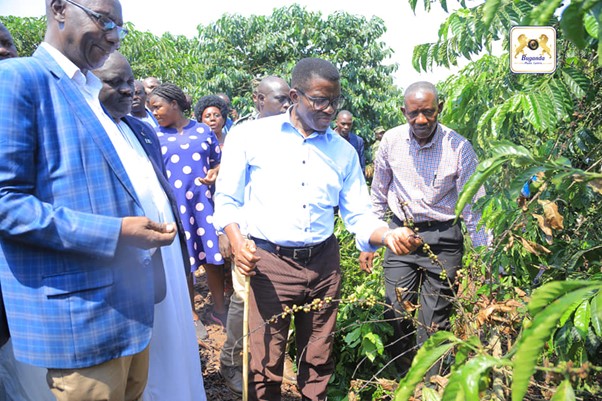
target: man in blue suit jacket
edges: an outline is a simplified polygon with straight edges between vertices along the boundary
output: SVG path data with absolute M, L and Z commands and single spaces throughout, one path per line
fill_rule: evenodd
M 49 386 L 58 400 L 137 400 L 145 387 L 148 365 L 148 345 L 151 335 L 154 308 L 153 249 L 172 243 L 176 233 L 175 223 L 159 223 L 150 219 L 114 146 L 108 128 L 113 122 L 105 115 L 98 101 L 99 80 L 89 71 L 101 66 L 125 35 L 120 3 L 116 0 L 46 0 L 46 11 L 48 22 L 45 41 L 31 58 L 5 60 L 0 65 L 0 165 L 0 279 L 15 356 L 20 361 L 48 368 Z

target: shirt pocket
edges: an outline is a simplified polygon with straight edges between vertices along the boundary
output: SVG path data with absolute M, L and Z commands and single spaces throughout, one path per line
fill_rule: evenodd
M 456 186 L 455 184 L 456 178 L 454 174 L 447 175 L 443 175 L 437 174 L 431 183 L 426 192 L 426 199 L 427 203 L 432 204 L 437 204 L 443 200 L 451 194 L 455 194 L 456 190 Z

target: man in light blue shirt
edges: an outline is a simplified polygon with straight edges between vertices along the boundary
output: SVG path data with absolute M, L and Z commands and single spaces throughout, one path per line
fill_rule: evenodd
M 368 191 L 355 149 L 329 127 L 337 110 L 343 103 L 338 70 L 329 62 L 315 57 L 300 60 L 293 70 L 290 95 L 294 105 L 284 114 L 251 121 L 231 131 L 227 141 L 216 186 L 214 224 L 226 233 L 231 243 L 236 265 L 243 274 L 251 276 L 250 313 L 250 355 L 249 400 L 280 400 L 284 353 L 290 319 L 288 315 L 266 326 L 264 322 L 289 307 L 310 303 L 315 299 L 338 298 L 340 287 L 340 259 L 338 243 L 334 235 L 334 207 L 338 205 L 345 225 L 355 235 L 358 249 L 366 251 L 385 245 L 398 254 L 407 254 L 421 244 L 409 229 L 402 227 L 392 230 L 372 213 Z M 321 309 L 295 313 L 297 357 L 298 362 L 297 383 L 305 400 L 325 400 L 328 380 L 333 372 L 334 364 L 330 356 L 337 309 L 335 304 L 327 304 Z M 252 239 L 245 239 L 240 232 L 244 226 Z M 244 192 L 248 185 L 248 197 Z

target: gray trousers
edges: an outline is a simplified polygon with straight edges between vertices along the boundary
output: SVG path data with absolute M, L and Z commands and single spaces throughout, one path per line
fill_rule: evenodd
M 245 277 L 239 272 L 234 263 L 231 263 L 233 287 L 234 291 L 231 295 L 226 326 L 226 338 L 220 354 L 220 362 L 221 366 L 236 367 L 242 369 L 243 328 L 244 299 L 245 295 Z
M 398 256 L 387 249 L 383 264 L 385 281 L 386 301 L 394 310 L 387 313 L 387 318 L 396 318 L 392 323 L 396 339 L 402 339 L 389 346 L 395 356 L 406 354 L 411 357 L 411 351 L 416 345 L 420 346 L 438 329 L 449 329 L 449 317 L 452 311 L 452 299 L 455 293 L 449 283 L 454 283 L 456 272 L 461 265 L 463 252 L 463 237 L 460 224 L 449 222 L 437 222 L 429 224 L 419 224 L 419 233 L 442 264 L 446 274 L 442 275 L 442 268 L 432 262 L 421 248 L 409 255 Z M 402 315 L 408 317 L 403 304 L 404 300 L 419 305 L 416 328 L 412 319 L 401 319 Z M 395 219 L 390 225 L 395 228 L 401 224 Z

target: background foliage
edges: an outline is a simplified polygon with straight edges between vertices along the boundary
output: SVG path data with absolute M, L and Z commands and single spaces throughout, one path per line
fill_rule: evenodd
M 196 100 L 204 95 L 220 92 L 227 93 L 241 116 L 254 110 L 251 95 L 254 82 L 266 75 L 278 75 L 289 81 L 293 66 L 300 59 L 306 57 L 320 57 L 332 61 L 340 70 L 343 95 L 346 99 L 345 107 L 356 116 L 354 130 L 366 139 L 372 140 L 372 129 L 379 125 L 390 127 L 399 124 L 403 117 L 399 108 L 403 93 L 394 85 L 392 76 L 398 65 L 389 65 L 387 61 L 392 51 L 381 39 L 387 28 L 379 17 L 374 17 L 369 20 L 364 17 L 341 12 L 325 16 L 318 12 L 310 12 L 297 4 L 274 10 L 271 16 L 255 16 L 225 15 L 209 26 L 198 25 L 197 35 L 192 38 L 167 33 L 159 37 L 149 32 L 137 31 L 132 24 L 126 24 L 130 32 L 119 50 L 129 59 L 136 77 L 156 76 L 164 82 L 172 82 L 180 86 Z M 15 37 L 18 50 L 22 56 L 30 55 L 43 37 L 45 19 L 2 17 L 3 21 Z

